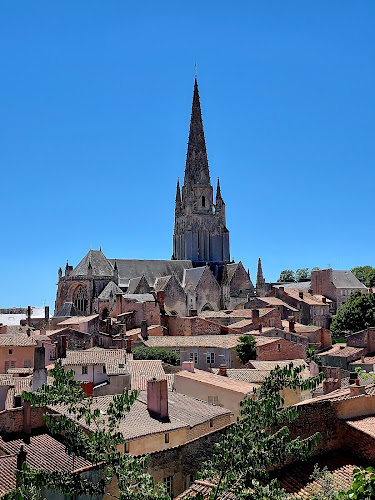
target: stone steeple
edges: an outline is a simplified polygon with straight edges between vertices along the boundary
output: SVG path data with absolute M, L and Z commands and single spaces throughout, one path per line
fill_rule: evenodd
M 210 185 L 210 178 L 205 139 L 203 125 L 198 87 L 197 78 L 195 78 L 191 116 L 188 146 L 185 167 L 184 185 L 189 186 L 197 184 L 203 184 Z
M 181 260 L 191 260 L 198 265 L 202 263 L 230 262 L 229 241 L 229 232 L 226 227 L 225 212 L 225 205 L 221 195 L 220 185 L 218 181 L 215 205 L 213 201 L 213 188 L 211 184 L 200 102 L 197 79 L 195 77 L 188 146 L 185 167 L 184 183 L 180 192 L 179 182 L 177 183 L 175 213 L 175 223 L 173 239 L 173 252 L 172 259 Z
M 261 259 L 259 257 L 258 262 L 257 272 L 256 285 L 256 292 L 257 296 L 261 296 L 259 297 L 265 296 L 266 290 L 266 285 L 262 269 Z

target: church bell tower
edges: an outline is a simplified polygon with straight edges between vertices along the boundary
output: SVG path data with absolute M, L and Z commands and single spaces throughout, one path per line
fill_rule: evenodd
M 175 209 L 175 221 L 173 239 L 173 260 L 192 260 L 194 264 L 230 262 L 229 242 L 229 232 L 226 226 L 225 204 L 221 195 L 219 178 L 217 184 L 215 204 L 213 200 L 213 188 L 211 184 L 201 110 L 197 80 L 195 76 L 194 90 L 184 180 L 181 190 L 178 179 L 177 183 Z

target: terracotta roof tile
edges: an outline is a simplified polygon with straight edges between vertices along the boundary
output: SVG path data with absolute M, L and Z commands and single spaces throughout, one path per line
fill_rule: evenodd
M 39 434 L 41 435 L 31 436 L 29 445 L 20 439 L 5 441 L 0 437 L 0 449 L 7 454 L 0 457 L 0 495 L 7 493 L 16 487 L 15 473 L 17 466 L 17 455 L 22 445 L 27 453 L 26 462 L 29 466 L 35 469 L 43 469 L 49 471 L 73 471 L 93 465 L 83 458 L 75 456 L 74 458 L 68 455 L 65 451 L 65 447 L 58 441 L 47 434 Z
M 18 334 L 0 334 L 0 347 L 16 347 L 35 346 L 38 344 L 30 335 L 30 337 L 26 334 L 20 333 Z
M 246 381 L 232 379 L 232 378 L 219 375 L 209 372 L 197 369 L 192 372 L 186 370 L 182 370 L 175 374 L 175 380 L 177 377 L 181 377 L 210 385 L 217 387 L 221 387 L 229 390 L 243 394 L 248 394 L 252 393 L 254 388 L 257 386 Z

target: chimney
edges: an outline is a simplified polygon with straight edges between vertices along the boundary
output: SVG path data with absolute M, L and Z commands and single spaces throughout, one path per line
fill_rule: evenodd
M 355 384 L 358 379 L 358 376 L 356 372 L 350 372 L 349 379 L 349 384 L 351 385 Z
M 262 323 L 259 322 L 259 328 L 258 326 L 259 333 L 262 333 L 262 326 L 263 328 Z
M 280 291 L 284 292 L 284 287 L 280 286 L 279 289 Z
M 31 403 L 24 400 L 23 405 L 23 433 L 28 437 L 31 433 Z
M 132 352 L 132 340 L 131 338 L 127 338 L 126 341 L 126 353 L 129 354 Z
M 26 332 L 26 333 L 29 338 L 31 334 L 31 330 L 29 327 Z
M 147 322 L 146 320 L 142 320 L 141 323 L 141 335 L 144 340 L 147 340 L 149 335 L 148 334 L 148 329 Z
M 58 337 L 57 350 L 57 358 L 66 358 L 66 346 L 67 340 L 66 336 L 61 335 L 61 336 Z
M 329 378 L 331 379 L 327 379 L 323 380 L 323 393 L 326 394 L 338 389 L 341 387 L 341 379 L 337 379 Z
M 43 385 L 47 383 L 47 370 L 45 364 L 45 350 L 44 345 L 40 347 L 35 347 L 34 352 L 34 365 L 32 383 L 32 388 L 33 392 L 40 388 Z
M 23 465 L 26 461 L 27 453 L 24 449 L 24 447 L 25 446 L 21 445 L 19 453 L 17 455 L 17 469 L 18 471 L 22 471 L 23 467 Z M 17 477 L 16 482 L 16 486 L 17 488 L 21 486 L 21 482 Z
M 363 355 L 361 355 L 361 363 L 365 363 L 365 356 Z
M 255 328 L 258 328 L 260 323 L 259 314 L 259 309 L 252 309 L 252 321 Z
M 322 298 L 322 302 L 325 303 L 326 303 L 326 299 L 327 301 L 326 297 L 323 296 Z
M 219 368 L 219 372 L 218 374 L 225 377 L 227 376 L 227 368 L 226 364 L 220 364 Z
M 303 293 L 301 290 L 299 293 L 299 298 L 302 299 L 303 299 Z
M 291 333 L 295 333 L 295 321 L 294 317 L 290 316 L 289 318 L 288 316 L 289 328 L 289 332 Z
M 165 294 L 164 290 L 160 290 L 159 292 L 158 290 L 156 297 L 157 301 L 159 304 L 160 308 L 164 309 L 164 306 Z
M 27 309 L 27 325 L 30 326 L 31 326 L 31 306 L 28 306 Z
M 366 389 L 365 386 L 354 385 L 350 385 L 352 386 L 349 386 L 350 391 L 349 395 L 351 396 L 349 397 L 353 397 L 365 394 L 366 393 Z
M 48 325 L 50 315 L 49 312 L 49 306 L 45 306 L 45 320 Z
M 156 380 L 156 378 L 147 381 L 147 407 L 151 417 L 163 421 L 169 421 L 168 412 L 168 393 L 167 380 Z
M 194 370 L 195 364 L 194 366 L 194 361 L 183 361 L 182 364 L 182 369 L 185 370 L 190 371 L 188 372 L 194 373 L 195 369 Z
M 18 408 L 22 407 L 22 396 L 18 394 L 17 394 L 15 395 L 14 396 L 14 408 Z

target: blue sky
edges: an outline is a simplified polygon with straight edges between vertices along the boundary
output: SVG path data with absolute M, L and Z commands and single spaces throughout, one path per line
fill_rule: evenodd
M 173 214 L 176 179 L 183 177 L 194 76 L 194 62 L 198 63 L 198 75 L 212 183 L 220 175 L 222 194 L 227 206 L 227 223 L 231 237 L 231 254 L 236 261 L 241 260 L 255 278 L 257 257 L 261 256 L 266 280 L 276 280 L 282 269 L 317 266 L 344 269 L 359 265 L 375 265 L 374 174 L 375 3 L 361 0 L 291 1 L 278 0 L 228 1 L 41 1 L 3 0 L 0 4 L 0 153 L 1 175 L 0 306 L 54 304 L 58 268 L 68 261 L 75 266 L 90 248 L 99 248 L 99 244 L 108 258 L 170 258 L 172 250 Z

